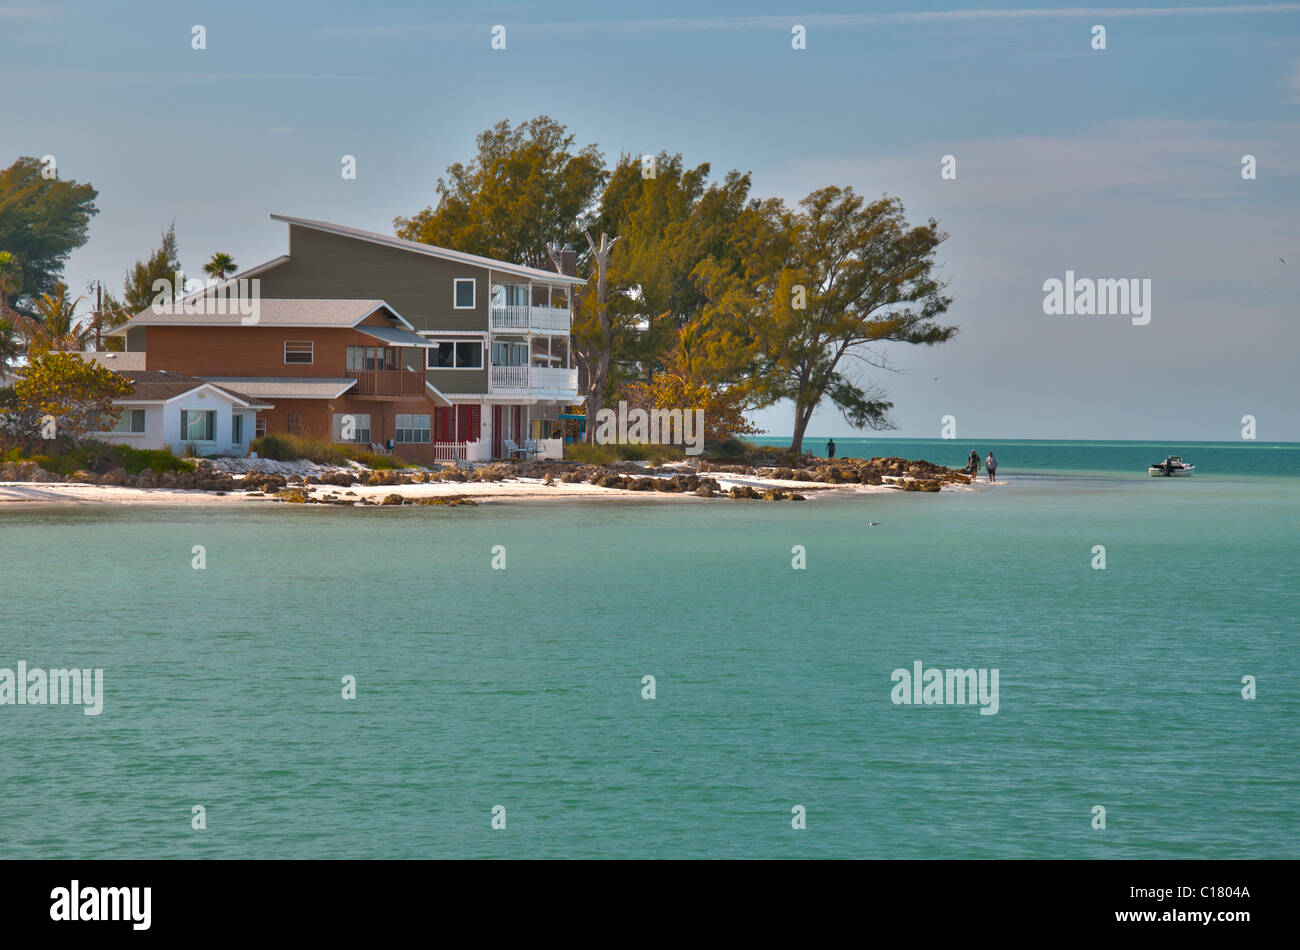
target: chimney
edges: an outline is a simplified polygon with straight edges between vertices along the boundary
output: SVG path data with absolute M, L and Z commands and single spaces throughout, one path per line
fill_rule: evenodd
M 576 276 L 577 253 L 571 244 L 566 244 L 561 250 L 559 255 L 561 273 L 568 276 Z

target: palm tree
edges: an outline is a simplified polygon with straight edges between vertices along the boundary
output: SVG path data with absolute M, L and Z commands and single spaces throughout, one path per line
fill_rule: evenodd
M 69 299 L 67 285 L 59 281 L 53 294 L 43 294 L 34 300 L 35 318 L 17 314 L 14 322 L 26 340 L 29 358 L 36 354 L 51 351 L 83 351 L 93 332 L 93 327 L 78 321 L 75 315 L 76 306 L 85 298 Z
M 215 252 L 210 260 L 203 268 L 205 273 L 218 281 L 222 281 L 237 271 L 237 265 L 230 254 L 223 252 Z

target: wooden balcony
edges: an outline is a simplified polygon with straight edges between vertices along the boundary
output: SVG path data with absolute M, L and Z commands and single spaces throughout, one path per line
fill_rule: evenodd
M 365 396 L 404 396 L 417 397 L 424 396 L 426 392 L 424 374 L 406 369 L 348 371 L 343 375 L 358 380 L 356 385 L 346 395 Z

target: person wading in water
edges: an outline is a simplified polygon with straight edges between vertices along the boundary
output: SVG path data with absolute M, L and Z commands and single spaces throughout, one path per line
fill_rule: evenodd
M 991 450 L 986 460 L 985 465 L 987 472 L 989 482 L 994 482 L 997 468 L 997 462 Z
M 968 460 L 968 470 L 973 479 L 977 475 L 980 467 L 978 451 L 972 448 Z
M 833 438 L 828 441 L 826 449 L 828 458 L 833 459 L 835 456 L 836 448 Z

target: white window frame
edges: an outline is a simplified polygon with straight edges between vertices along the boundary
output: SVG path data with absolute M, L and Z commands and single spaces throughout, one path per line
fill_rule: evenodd
M 458 310 L 471 310 L 476 309 L 477 289 L 477 278 L 454 278 L 453 283 L 453 309 Z M 472 288 L 472 300 L 470 306 L 461 306 L 458 302 L 459 297 L 458 288 L 463 283 L 470 283 Z
M 181 437 L 179 441 L 183 444 L 214 444 L 217 440 L 217 426 L 219 415 L 218 410 L 198 409 L 180 409 L 180 429 Z M 210 417 L 211 424 L 208 428 L 212 438 L 200 439 L 188 438 L 187 417 L 191 414 L 201 414 Z
M 308 340 L 285 340 L 283 346 L 283 351 L 284 365 L 314 365 L 314 341 Z M 292 344 L 301 348 L 304 344 L 308 349 L 308 354 L 309 358 L 305 361 L 297 360 L 291 362 L 288 358 L 289 353 L 288 347 Z
M 433 424 L 433 416 L 429 413 L 397 413 L 394 420 L 394 444 L 427 444 L 432 440 Z M 401 420 L 405 417 L 408 421 L 418 417 L 428 420 L 426 426 L 401 425 Z M 403 431 L 410 432 L 424 432 L 427 438 L 421 439 L 404 439 L 400 437 Z

